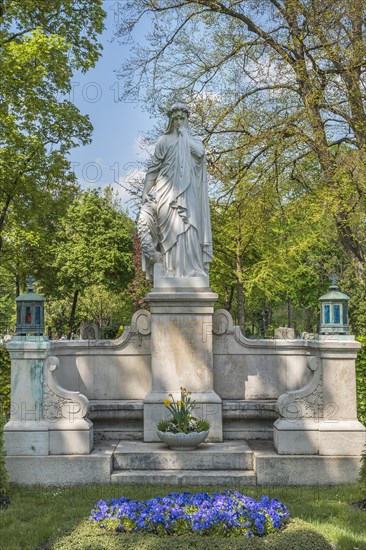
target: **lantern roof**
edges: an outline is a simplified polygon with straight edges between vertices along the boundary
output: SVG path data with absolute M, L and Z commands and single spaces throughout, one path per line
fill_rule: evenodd
M 34 292 L 34 288 L 33 283 L 34 283 L 34 279 L 33 277 L 29 277 L 27 281 L 27 292 L 23 294 L 18 296 L 15 300 L 17 302 L 45 302 L 46 300 L 44 297 Z
M 321 301 L 328 301 L 332 300 L 333 301 L 337 300 L 338 301 L 342 300 L 343 301 L 347 300 L 347 302 L 350 298 L 348 295 L 338 290 L 338 286 L 336 284 L 332 284 L 329 288 L 329 291 L 323 295 L 318 299 Z

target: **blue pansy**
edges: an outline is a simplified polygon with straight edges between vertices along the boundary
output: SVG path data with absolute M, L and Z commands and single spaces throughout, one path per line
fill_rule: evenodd
M 122 522 L 125 517 L 129 519 L 129 526 L 124 528 L 120 523 L 117 529 L 122 532 L 144 530 L 148 532 L 160 533 L 162 528 L 167 532 L 172 533 L 183 529 L 201 534 L 213 532 L 218 529 L 229 533 L 233 528 L 237 528 L 236 534 L 243 534 L 250 537 L 256 534 L 261 536 L 266 534 L 266 526 L 269 522 L 276 530 L 289 520 L 289 513 L 285 505 L 276 499 L 271 499 L 267 496 L 262 496 L 259 501 L 243 495 L 236 491 L 227 490 L 222 493 L 215 493 L 211 496 L 207 493 L 171 493 L 163 497 L 159 496 L 143 502 L 128 499 L 124 497 L 114 498 L 109 501 L 100 500 L 92 511 L 89 520 L 97 522 L 101 527 L 106 528 L 109 520 L 117 520 Z

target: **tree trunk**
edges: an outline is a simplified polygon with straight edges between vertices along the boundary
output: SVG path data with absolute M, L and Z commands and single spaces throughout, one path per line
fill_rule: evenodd
M 245 328 L 245 314 L 244 305 L 243 288 L 243 284 L 238 280 L 236 285 L 237 291 L 237 306 L 238 324 L 243 334 L 244 334 Z
M 291 301 L 288 297 L 287 304 L 287 325 L 290 329 L 291 325 Z
M 73 330 L 75 321 L 75 317 L 79 290 L 75 290 L 73 298 L 73 301 L 70 316 L 69 318 L 68 329 L 67 339 L 70 340 L 72 335 Z
M 17 297 L 20 295 L 20 283 L 19 276 L 17 273 L 15 276 L 16 298 Z
M 264 302 L 262 312 L 262 331 L 264 338 L 268 337 L 268 330 L 271 323 L 272 317 L 272 308 L 270 307 Z
M 305 331 L 308 332 L 312 333 L 314 331 L 313 322 L 313 310 L 309 308 L 308 307 L 305 311 Z
M 233 284 L 230 288 L 230 291 L 229 295 L 227 291 L 225 292 L 225 296 L 224 309 L 225 309 L 230 312 L 231 312 L 233 299 L 235 287 Z
M 346 215 L 340 212 L 336 217 L 336 224 L 339 238 L 342 245 L 346 253 L 353 261 L 355 272 L 356 277 L 359 282 L 363 283 L 364 279 L 364 266 L 365 260 L 364 255 L 359 242 L 355 239 L 354 234 L 352 230 L 347 222 Z
M 242 268 L 241 247 L 241 229 L 239 225 L 239 232 L 237 237 L 236 248 L 236 262 L 237 282 L 236 286 L 237 292 L 237 307 L 238 323 L 241 330 L 244 335 L 245 328 L 245 314 L 244 307 L 243 284 L 243 272 Z
M 99 330 L 100 334 L 102 334 L 103 322 L 103 307 L 102 298 L 100 294 L 99 295 L 99 323 L 98 321 L 99 326 Z

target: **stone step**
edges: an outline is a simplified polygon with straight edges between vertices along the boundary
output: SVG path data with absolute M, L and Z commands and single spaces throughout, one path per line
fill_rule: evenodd
M 256 485 L 256 476 L 254 470 L 237 470 L 223 471 L 203 470 L 199 471 L 193 470 L 160 470 L 148 471 L 144 470 L 124 471 L 118 470 L 111 473 L 111 483 L 120 484 L 167 484 L 183 486 L 195 485 L 198 486 L 216 486 L 235 487 L 252 485 Z
M 162 443 L 148 443 L 136 441 L 120 441 L 114 452 L 113 459 L 113 470 L 195 470 L 204 471 L 253 470 L 253 453 L 247 444 L 243 441 L 234 441 L 219 443 L 203 443 L 194 451 L 179 451 L 171 450 Z

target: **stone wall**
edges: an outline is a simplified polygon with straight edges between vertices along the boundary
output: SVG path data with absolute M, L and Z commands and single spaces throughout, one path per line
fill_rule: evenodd
M 223 400 L 252 400 L 275 399 L 288 390 L 292 390 L 304 385 L 309 376 L 307 365 L 307 358 L 315 353 L 314 342 L 307 340 L 254 340 L 245 338 L 238 327 L 234 327 L 229 313 L 223 310 L 217 310 L 214 315 L 214 326 L 206 329 L 214 332 L 213 344 L 214 362 L 214 389 Z M 66 388 L 79 391 L 90 400 L 143 400 L 151 390 L 151 342 L 148 312 L 140 311 L 135 314 L 131 324 L 119 339 L 111 341 L 59 341 L 51 342 L 51 353 L 59 358 L 60 364 L 58 374 L 59 381 Z
M 51 353 L 59 358 L 60 363 L 58 377 L 61 385 L 67 388 L 79 391 L 90 400 L 142 400 L 149 393 L 151 386 L 150 315 L 147 311 L 138 311 L 132 318 L 131 326 L 126 328 L 120 339 L 110 341 L 106 340 L 51 341 Z

